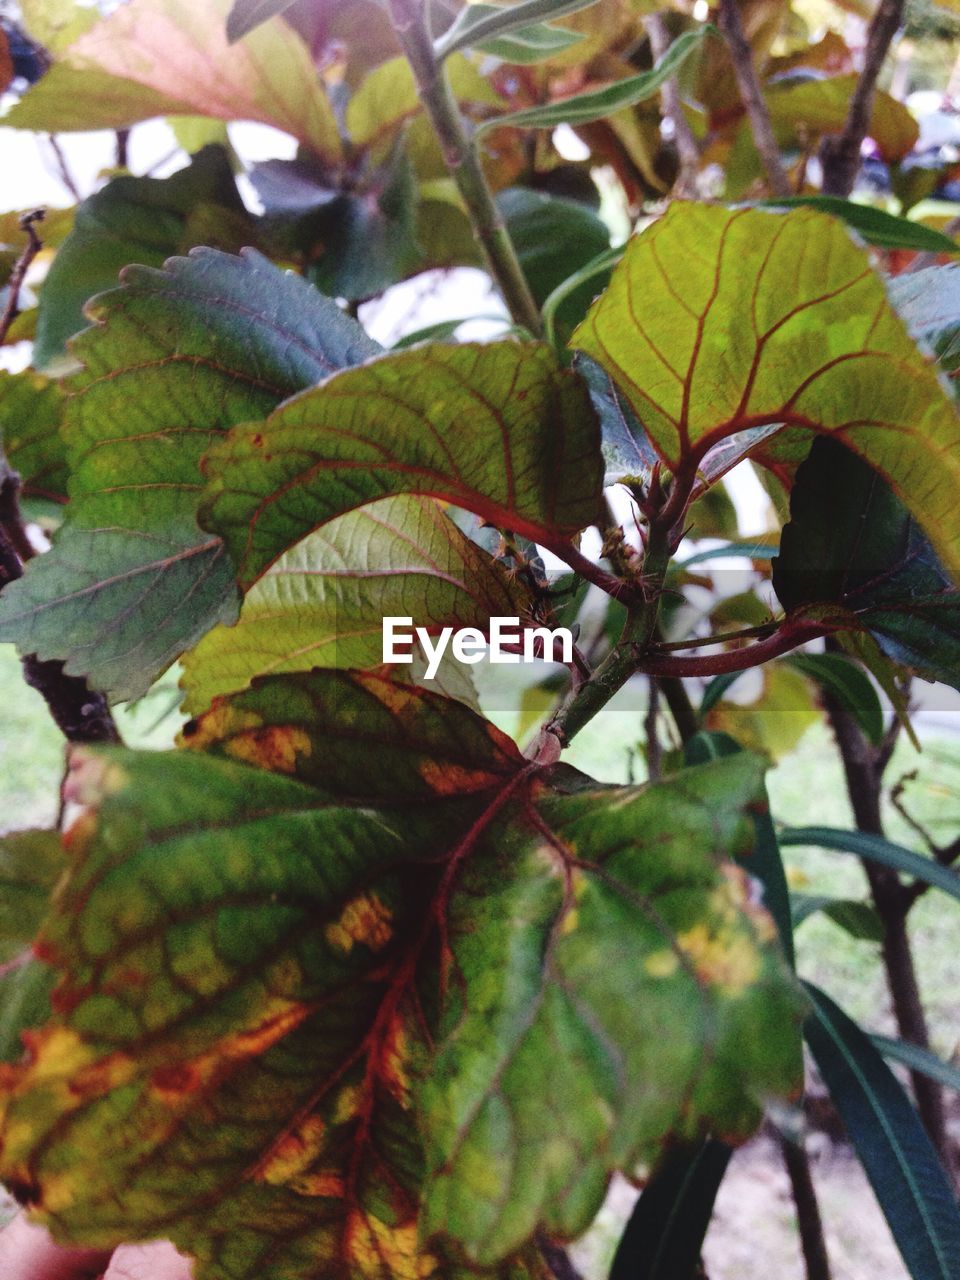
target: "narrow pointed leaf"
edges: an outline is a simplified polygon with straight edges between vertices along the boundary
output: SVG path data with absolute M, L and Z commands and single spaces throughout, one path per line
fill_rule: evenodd
M 777 424 L 833 435 L 882 473 L 925 529 L 946 564 L 960 564 L 960 509 L 954 498 L 960 479 L 960 420 L 934 369 L 906 332 L 867 256 L 838 221 L 810 208 L 783 213 L 674 202 L 663 217 L 632 240 L 608 287 L 573 338 L 573 345 L 595 358 L 620 385 L 668 466 L 694 468 L 719 441 L 746 429 Z
M 930 858 L 875 835 L 856 831 L 815 826 L 783 829 L 778 835 L 782 846 L 816 846 L 836 852 L 851 854 L 898 871 L 960 899 L 960 873 Z
M 464 6 L 452 25 L 436 43 L 437 56 L 444 59 L 457 50 L 477 45 L 481 42 L 519 32 L 533 24 L 546 20 L 551 21 L 589 7 L 598 0 L 523 0 L 508 7 L 481 3 L 472 3 Z
M 653 97 L 695 51 L 705 37 L 713 31 L 712 27 L 704 25 L 680 35 L 652 69 L 613 83 L 601 89 L 588 91 L 541 106 L 528 108 L 489 119 L 479 126 L 478 132 L 504 126 L 519 128 L 555 128 L 561 124 L 580 125 L 602 119 Z
M 801 195 L 792 197 L 779 197 L 756 202 L 759 207 L 788 209 L 802 207 L 810 207 L 842 219 L 870 244 L 887 249 L 904 249 L 922 252 L 960 254 L 960 245 L 945 234 L 920 222 L 893 215 L 882 209 L 829 195 Z M 919 272 L 893 278 L 889 283 L 894 294 L 898 280 L 907 283 L 916 280 Z
M 796 654 L 785 659 L 788 665 L 813 680 L 839 700 L 854 717 L 870 741 L 878 746 L 884 733 L 884 714 L 875 688 L 862 668 L 840 654 L 825 653 L 821 654 Z
M 945 1062 L 935 1054 L 918 1046 L 905 1041 L 873 1033 L 870 1038 L 875 1048 L 886 1058 L 908 1067 L 912 1071 L 922 1073 L 951 1089 L 960 1091 L 960 1066 L 952 1062 Z
M 888 285 L 892 299 L 912 334 L 933 349 L 942 368 L 952 375 L 960 366 L 960 265 L 951 263 L 901 275 L 890 280 Z M 960 252 L 960 246 L 951 241 L 954 251 Z
M 883 923 L 874 906 L 868 902 L 815 895 L 793 894 L 790 901 L 794 928 L 820 911 L 851 936 L 859 940 L 882 942 L 885 932 Z
M 506 62 L 518 65 L 531 65 L 551 58 L 583 40 L 582 33 L 542 24 L 532 26 L 520 28 L 505 36 L 490 38 L 476 45 L 478 51 L 498 58 Z
M 701 1250 L 720 1186 L 733 1153 L 729 1145 L 709 1139 L 692 1153 L 687 1148 L 668 1152 L 645 1185 L 619 1242 L 608 1280 L 694 1280 L 698 1273 Z
M 17 643 L 22 652 L 67 661 L 67 671 L 88 676 L 92 684 L 120 700 L 141 695 L 158 674 L 216 623 L 234 620 L 237 604 L 234 578 L 220 540 L 198 528 L 199 459 L 213 437 L 236 422 L 263 415 L 283 399 L 338 368 L 378 350 L 355 322 L 306 284 L 251 253 L 238 258 L 204 249 L 163 269 L 129 268 L 122 288 L 102 296 L 90 309 L 97 326 L 76 340 L 73 351 L 86 367 L 75 379 L 62 431 L 72 474 L 67 518 L 50 552 L 31 561 L 23 578 L 6 589 L 0 602 L 0 639 Z
M 390 494 L 419 493 L 445 499 L 531 538 L 553 544 L 588 525 L 598 513 L 602 476 L 597 424 L 581 379 L 561 369 L 554 353 L 544 345 L 506 341 L 485 345 L 431 345 L 377 359 L 331 379 L 287 403 L 265 421 L 240 426 L 208 452 L 204 464 L 208 482 L 202 521 L 226 540 L 244 586 L 250 586 L 289 546 L 344 512 Z
M 869 1038 L 821 991 L 811 984 L 805 984 L 815 1008 L 805 1027 L 806 1039 L 880 1204 L 912 1280 L 956 1280 L 960 1275 L 960 1211 L 948 1182 L 911 1103 Z

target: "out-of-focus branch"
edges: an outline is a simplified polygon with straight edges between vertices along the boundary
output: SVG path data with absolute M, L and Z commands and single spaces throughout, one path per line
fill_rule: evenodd
M 753 60 L 752 51 L 744 30 L 737 0 L 719 0 L 719 23 L 727 42 L 740 94 L 771 193 L 777 196 L 788 196 L 792 194 L 790 183 L 782 164 L 770 117 L 762 93 Z

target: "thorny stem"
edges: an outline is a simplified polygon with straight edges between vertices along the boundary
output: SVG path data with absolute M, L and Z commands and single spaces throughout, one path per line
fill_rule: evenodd
M 829 136 L 824 139 L 820 152 L 823 173 L 822 190 L 826 194 L 849 198 L 859 170 L 861 147 L 868 130 L 875 96 L 877 80 L 893 38 L 902 23 L 905 0 L 881 0 L 869 24 L 863 70 L 858 78 L 850 103 L 843 131 L 837 136 Z
M 521 267 L 510 236 L 485 176 L 476 145 L 469 136 L 443 68 L 436 57 L 422 0 L 389 0 L 392 23 L 412 69 L 420 98 L 440 145 L 446 166 L 457 187 L 493 277 L 502 293 L 514 323 L 523 326 L 536 336 L 542 335 L 542 323 L 539 311 Z
M 771 193 L 776 196 L 788 196 L 792 194 L 790 183 L 781 162 L 779 150 L 766 104 L 763 97 L 753 60 L 752 51 L 744 30 L 737 0 L 720 0 L 719 13 L 719 24 L 726 38 L 740 94 L 750 125 Z

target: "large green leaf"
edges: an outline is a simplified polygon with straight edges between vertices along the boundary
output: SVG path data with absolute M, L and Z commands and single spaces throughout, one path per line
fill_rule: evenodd
M 954 499 L 960 479 L 960 421 L 933 368 L 908 336 L 868 258 L 840 223 L 810 208 L 787 213 L 679 203 L 632 241 L 608 288 L 572 340 L 605 367 L 626 394 L 661 455 L 670 467 L 696 468 L 712 448 L 739 432 L 775 424 L 833 434 L 882 472 L 925 529 L 947 564 L 960 564 L 960 508 Z
M 484 345 L 430 345 L 383 357 L 336 376 L 282 406 L 268 420 L 238 427 L 208 451 L 203 465 L 209 481 L 201 521 L 227 541 L 242 583 L 248 587 L 291 545 L 340 514 L 381 497 L 402 492 L 429 494 L 479 513 L 486 521 L 553 545 L 588 525 L 598 514 L 602 477 L 597 425 L 582 381 L 561 368 L 553 351 L 541 344 L 503 341 Z
M 97 326 L 77 339 L 72 349 L 85 367 L 75 380 L 63 428 L 71 474 L 67 519 L 51 552 L 32 561 L 24 577 L 6 589 L 0 602 L 0 639 L 16 642 L 23 652 L 67 661 L 67 669 L 121 700 L 142 694 L 159 672 L 217 622 L 230 622 L 236 615 L 236 586 L 220 541 L 199 529 L 195 517 L 200 477 L 197 463 L 213 436 L 238 421 L 263 416 L 280 401 L 334 370 L 379 350 L 355 323 L 308 285 L 250 252 L 239 258 L 204 249 L 161 270 L 128 268 L 122 288 L 101 297 L 90 309 Z
M 833 695 L 854 717 L 870 741 L 879 747 L 884 731 L 884 714 L 877 692 L 863 668 L 841 654 L 830 653 L 812 654 L 804 653 L 789 656 L 783 661 L 817 683 L 828 693 Z
M 805 983 L 815 1008 L 805 1027 L 805 1037 L 882 1208 L 912 1280 L 956 1280 L 960 1275 L 960 1212 L 946 1176 L 908 1098 L 868 1037 L 819 989 Z
M 535 1254 L 516 1254 L 540 1220 L 584 1228 L 615 1165 L 654 1152 L 671 1133 L 692 1137 L 708 1126 L 742 1136 L 757 1122 L 759 1099 L 791 1090 L 798 1081 L 797 995 L 770 940 L 774 928 L 722 855 L 743 845 L 760 766 L 746 755 L 691 770 L 661 787 L 561 793 L 492 726 L 457 703 L 373 676 L 320 671 L 264 679 L 191 724 L 185 740 L 208 754 L 76 750 L 67 795 L 88 807 L 71 833 L 69 868 L 42 927 L 38 950 L 59 976 L 51 1020 L 28 1033 L 25 1059 L 0 1071 L 0 1173 L 60 1239 L 105 1246 L 133 1237 L 164 1234 L 199 1259 L 198 1280 L 403 1280 L 464 1274 L 432 1228 L 447 1225 L 472 1257 L 506 1264 L 515 1280 L 539 1272 Z M 506 1091 L 531 1146 L 497 1145 L 472 1108 Z M 487 1221 L 502 1214 L 509 1185 L 509 1212 L 478 1240 L 472 1222 L 445 1222 L 444 1205 Z M 531 1061 L 528 1054 L 546 1032 L 558 1036 Z M 426 1187 L 430 1205 L 418 1227 L 418 1206 Z M 492 932 L 511 947 L 481 948 Z M 489 1074 L 496 1056 L 506 1060 L 498 1081 Z
M 742 809 L 756 793 L 759 777 L 754 758 L 742 754 L 682 773 L 650 791 L 548 797 L 468 861 L 446 919 L 454 976 L 438 1054 L 422 1090 L 429 1184 L 423 1225 L 460 1239 L 473 1261 L 489 1262 L 527 1237 L 539 1220 L 565 1239 L 580 1233 L 603 1201 L 607 1170 L 659 1151 L 667 1114 L 676 1139 L 695 1139 L 709 1127 L 733 1139 L 750 1131 L 759 1117 L 763 1081 L 799 1080 L 799 1051 L 792 1029 L 798 1006 L 782 983 L 783 964 L 757 942 L 774 943 L 774 926 L 764 912 L 751 924 L 750 892 L 744 873 L 731 868 L 718 879 L 716 848 L 733 850 L 751 829 L 742 824 Z M 492 970 L 491 955 L 510 955 L 510 968 Z
M 521 616 L 524 594 L 480 549 L 470 542 L 432 500 L 403 496 L 385 499 L 336 519 L 287 551 L 247 593 L 236 625 L 215 627 L 182 661 L 187 710 L 194 714 L 207 708 L 214 696 L 241 689 L 258 675 L 311 669 L 315 666 L 367 669 L 380 665 L 382 654 L 382 621 L 385 616 L 409 616 L 431 628 L 472 626 L 486 631 L 490 616 Z
M 929 680 L 939 680 L 960 688 L 960 595 L 919 524 L 872 467 L 834 439 L 817 439 L 808 458 L 799 466 L 790 500 L 790 521 L 783 529 L 780 552 L 773 562 L 773 585 L 782 604 L 790 612 L 806 612 L 851 630 L 868 630 L 888 657 Z
M 23 494 L 62 503 L 66 500 L 68 477 L 65 446 L 60 434 L 64 395 L 61 386 L 31 369 L 16 374 L 0 373 L 0 443 L 8 462 L 20 475 Z
M 337 121 L 305 41 L 280 17 L 264 23 L 238 44 L 227 43 L 226 22 L 232 0 L 129 0 L 71 44 L 62 57 L 4 118 L 4 123 L 17 128 L 58 131 L 124 127 L 149 118 L 166 115 L 208 116 L 228 121 L 252 119 L 291 134 L 331 164 L 342 158 Z
M 226 152 L 217 145 L 200 151 L 188 167 L 165 179 L 117 177 L 79 205 L 73 229 L 55 257 L 41 292 L 34 361 L 41 368 L 64 354 L 66 341 L 88 325 L 82 309 L 91 297 L 115 286 L 121 269 L 132 263 L 160 267 L 167 258 L 202 243 L 233 252 L 254 239 L 253 225 L 238 194 Z

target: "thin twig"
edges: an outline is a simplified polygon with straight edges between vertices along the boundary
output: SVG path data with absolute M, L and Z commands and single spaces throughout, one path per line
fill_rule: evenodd
M 726 39 L 740 94 L 751 128 L 755 144 L 763 166 L 771 193 L 777 196 L 789 196 L 793 192 L 782 164 L 768 109 L 764 100 L 754 64 L 751 47 L 745 35 L 737 0 L 720 0 L 719 22 Z
M 58 173 L 61 180 L 75 200 L 79 203 L 84 198 L 69 168 L 65 154 L 56 135 L 48 134 L 48 140 L 57 162 Z
M 863 70 L 858 78 L 851 98 L 843 131 L 839 135 L 825 137 L 819 155 L 823 170 L 822 190 L 826 194 L 847 198 L 852 192 L 860 166 L 861 148 L 869 128 L 878 77 L 894 36 L 902 23 L 905 0 L 881 0 L 869 24 Z
M 26 232 L 28 239 L 27 243 L 16 260 L 8 281 L 8 297 L 0 321 L 0 346 L 5 342 L 10 328 L 20 311 L 20 294 L 30 266 L 42 248 L 42 242 L 35 228 L 35 224 L 43 221 L 46 210 L 39 208 L 23 215 L 20 219 L 20 228 Z
M 648 779 L 652 782 L 658 781 L 662 771 L 663 750 L 658 731 L 659 707 L 659 690 L 658 681 L 652 677 L 648 683 L 648 705 L 644 720 L 645 751 Z
M 677 77 L 672 75 L 661 87 L 661 100 L 665 118 L 670 121 L 680 165 L 679 173 L 673 191 L 680 198 L 696 197 L 698 190 L 697 180 L 700 166 L 700 149 L 683 109 Z M 665 20 L 661 12 L 646 16 L 645 25 L 655 63 L 659 61 L 666 55 L 671 43 L 671 36 Z

